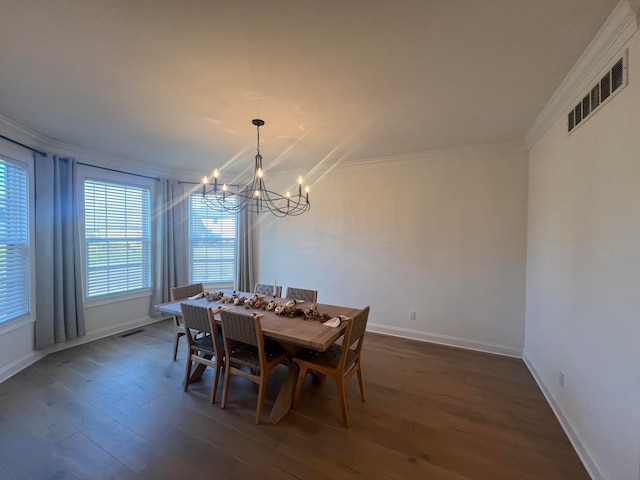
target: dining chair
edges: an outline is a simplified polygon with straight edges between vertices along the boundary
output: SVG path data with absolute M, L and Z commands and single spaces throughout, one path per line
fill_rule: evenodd
M 287 289 L 285 298 L 290 299 L 298 300 L 302 300 L 310 302 L 317 302 L 318 291 L 314 290 L 292 287 L 288 287 Z
M 265 393 L 269 374 L 275 367 L 286 359 L 288 355 L 281 345 L 271 340 L 265 340 L 263 335 L 259 315 L 239 313 L 223 309 L 220 313 L 221 317 L 225 354 L 225 373 L 221 407 L 225 409 L 231 375 L 239 375 L 259 385 L 256 412 L 255 423 L 259 424 L 261 419 Z M 240 368 L 245 366 L 250 371 L 244 371 Z M 230 345 L 232 341 L 236 342 L 235 346 Z
M 204 285 L 201 283 L 197 284 L 194 284 L 170 288 L 170 298 L 172 302 L 175 301 L 185 299 L 200 293 L 204 294 Z M 174 338 L 173 359 L 175 361 L 177 357 L 178 346 L 179 338 L 185 335 L 185 330 L 183 322 L 176 316 L 173 316 L 175 334 Z
M 310 370 L 332 377 L 336 383 L 344 426 L 348 428 L 348 422 L 346 406 L 345 384 L 357 373 L 362 402 L 365 401 L 365 396 L 361 364 L 361 352 L 370 308 L 368 305 L 350 320 L 343 337 L 342 345 L 332 344 L 327 350 L 320 352 L 313 350 L 303 350 L 292 359 L 300 368 L 293 399 L 292 408 L 296 409 L 306 373 Z
M 220 311 L 220 308 L 214 308 L 182 303 L 181 308 L 188 348 L 188 353 L 184 381 L 184 392 L 188 390 L 189 381 L 193 364 L 198 363 L 205 366 L 211 366 L 214 370 L 214 378 L 209 402 L 214 403 L 216 395 L 220 374 L 224 361 L 224 351 L 222 335 L 214 318 L 214 314 Z
M 274 286 L 269 284 L 255 283 L 254 294 L 261 294 L 267 296 L 273 296 L 273 290 Z M 282 297 L 282 286 L 276 286 L 276 297 Z

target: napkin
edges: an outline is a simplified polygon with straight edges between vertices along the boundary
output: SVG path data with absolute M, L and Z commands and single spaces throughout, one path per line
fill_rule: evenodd
M 189 300 L 195 300 L 203 297 L 205 295 L 202 293 L 198 293 L 198 294 L 188 297 Z
M 332 318 L 323 323 L 325 325 L 331 327 L 336 327 L 340 326 L 341 322 L 341 320 L 339 317 L 336 317 Z

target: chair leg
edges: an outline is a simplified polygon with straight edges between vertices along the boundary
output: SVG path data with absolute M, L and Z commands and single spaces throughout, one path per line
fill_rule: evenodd
M 214 379 L 212 389 L 210 402 L 213 404 L 215 401 L 215 397 L 216 397 L 219 380 L 221 368 L 222 368 L 222 366 L 216 359 L 216 366 L 214 374 Z
M 256 411 L 256 416 L 255 423 L 260 424 L 262 413 L 264 401 L 264 397 L 266 388 L 267 378 L 263 376 L 260 380 L 259 386 L 258 397 L 258 401 Z
M 305 376 L 306 376 L 307 372 L 307 368 L 300 364 L 300 368 L 296 384 L 292 402 L 292 409 L 296 409 L 298 405 L 298 402 Z
M 229 364 L 225 364 L 225 373 L 224 380 L 222 397 L 221 404 L 221 408 L 225 408 L 226 406 L 227 396 L 230 378 L 230 368 L 231 368 Z
M 188 389 L 189 381 L 191 373 L 192 363 L 191 359 L 191 355 L 189 355 L 186 362 L 186 367 L 184 381 L 183 380 L 184 386 L 185 393 Z
M 346 404 L 346 400 L 344 388 L 344 384 L 341 379 L 337 377 L 333 379 L 337 382 L 336 383 L 341 410 L 343 422 L 345 427 L 348 427 L 348 422 Z
M 356 367 L 357 369 L 357 373 L 360 390 L 361 396 L 362 401 L 364 402 L 365 400 L 365 393 L 363 380 L 362 371 L 362 370 L 359 362 Z

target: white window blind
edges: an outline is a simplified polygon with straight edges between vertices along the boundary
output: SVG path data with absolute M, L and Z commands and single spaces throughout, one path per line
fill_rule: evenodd
M 0 159 L 0 323 L 29 313 L 30 297 L 30 256 L 28 178 L 26 167 L 19 164 Z
M 209 283 L 233 282 L 235 272 L 237 243 L 237 218 L 235 214 L 215 211 L 202 202 L 201 194 L 192 194 L 189 198 L 189 274 L 191 284 L 200 282 Z
M 150 188 L 86 179 L 85 183 L 84 194 L 86 257 L 86 297 L 91 298 L 104 295 L 128 292 L 150 288 Z

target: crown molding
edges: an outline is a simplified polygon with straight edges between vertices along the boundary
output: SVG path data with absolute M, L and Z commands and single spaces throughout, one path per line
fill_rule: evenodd
M 621 0 L 615 8 L 589 45 L 560 85 L 526 133 L 524 139 L 527 148 L 531 149 L 553 125 L 559 117 L 564 116 L 579 99 L 583 97 L 586 92 L 609 65 L 616 54 L 620 52 L 638 29 L 640 9 L 640 0 Z
M 151 176 L 164 177 L 172 177 L 173 171 L 172 170 L 155 165 L 150 162 L 145 162 L 130 158 L 122 157 L 84 147 L 57 141 L 48 140 L 47 151 L 51 152 L 57 155 L 67 156 L 80 160 L 88 162 L 96 166 L 101 167 L 115 168 L 132 173 Z
M 391 167 L 396 168 L 402 166 L 409 166 L 420 163 L 459 156 L 464 156 L 480 154 L 486 155 L 490 154 L 521 153 L 526 152 L 526 145 L 521 141 L 513 141 L 487 144 L 470 145 L 448 149 L 432 150 L 402 154 L 368 158 L 343 162 L 339 162 L 332 165 L 318 167 L 313 169 L 309 175 L 325 174 L 332 170 L 343 171 L 349 171 L 368 170 L 374 168 L 387 168 Z
M 119 157 L 95 150 L 50 139 L 17 123 L 10 119 L 0 115 L 0 133 L 45 152 L 78 159 L 99 166 L 119 169 L 132 173 L 154 176 L 162 176 L 188 182 L 199 182 L 201 178 L 194 179 L 192 173 L 160 167 L 149 162 L 144 162 L 132 159 Z M 446 149 L 425 151 L 337 162 L 317 165 L 312 168 L 303 176 L 312 182 L 317 179 L 333 171 L 341 172 L 405 166 L 453 156 L 476 154 L 519 153 L 526 151 L 526 146 L 520 141 L 473 145 Z M 300 174 L 300 170 L 281 170 L 274 174 L 278 177 L 292 175 L 296 178 Z
M 0 115 L 0 133 L 22 143 L 23 143 L 35 149 L 47 151 L 48 139 L 36 132 L 6 117 Z
M 129 158 L 124 158 L 84 147 L 50 139 L 0 114 L 0 131 L 3 135 L 47 153 L 74 158 L 101 167 L 114 168 L 133 173 L 145 175 L 172 177 L 172 170 L 154 165 L 150 162 L 144 162 Z

